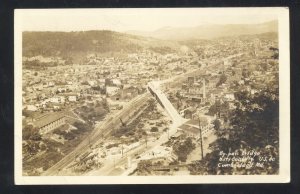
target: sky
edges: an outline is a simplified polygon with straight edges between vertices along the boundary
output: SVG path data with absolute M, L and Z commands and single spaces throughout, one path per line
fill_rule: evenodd
M 145 31 L 153 31 L 165 27 L 193 27 L 205 24 L 250 24 L 267 22 L 277 19 L 276 10 L 279 8 L 193 8 L 169 8 L 165 9 L 161 8 L 151 9 L 152 8 L 134 9 L 113 8 L 115 9 L 37 9 L 15 10 L 15 23 L 17 27 L 21 27 L 22 31 L 74 31 L 97 30 L 110 30 L 124 32 L 132 30 Z

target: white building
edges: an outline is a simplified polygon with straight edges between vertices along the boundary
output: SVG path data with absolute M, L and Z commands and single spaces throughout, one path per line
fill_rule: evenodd
M 106 93 L 108 96 L 112 96 L 116 94 L 118 93 L 116 92 L 118 92 L 120 88 L 112 86 L 108 86 L 110 87 L 106 87 Z
M 75 96 L 68 96 L 68 101 L 72 102 L 76 102 L 77 101 L 77 97 Z
M 27 110 L 32 111 L 37 111 L 38 109 L 36 106 L 32 105 L 27 105 L 26 108 Z

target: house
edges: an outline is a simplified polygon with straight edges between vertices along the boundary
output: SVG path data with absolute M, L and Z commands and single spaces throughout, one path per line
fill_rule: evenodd
M 68 90 L 65 88 L 58 88 L 57 90 L 59 93 L 66 92 Z
M 54 85 L 54 82 L 50 82 L 52 81 L 48 82 L 48 87 L 54 87 L 55 83 Z
M 50 102 L 55 103 L 59 103 L 60 99 L 59 97 L 52 97 L 51 99 L 50 97 Z
M 27 105 L 26 108 L 27 110 L 32 111 L 36 111 L 39 109 L 34 105 Z
M 233 93 L 226 93 L 224 97 L 226 99 L 224 100 L 231 101 L 235 100 L 235 97 Z
M 96 86 L 96 83 L 98 82 L 89 80 L 88 83 L 90 86 Z
M 209 121 L 206 117 L 200 117 L 200 123 L 198 118 L 197 117 L 191 120 L 190 120 L 181 126 L 178 128 L 180 128 L 186 133 L 190 136 L 197 137 L 197 138 L 200 137 L 200 132 L 199 125 L 200 125 L 202 133 L 202 137 L 207 137 L 209 133 L 213 130 L 213 128 Z
M 106 93 L 108 96 L 112 96 L 116 94 L 118 93 L 116 92 L 118 92 L 120 88 L 112 86 L 107 86 L 106 89 Z
M 180 110 L 180 115 L 187 119 L 192 119 L 193 118 L 193 114 L 196 112 L 196 108 L 194 107 L 190 107 L 185 109 L 181 111 Z
M 125 86 L 121 93 L 121 98 L 124 99 L 130 99 L 138 95 L 139 93 L 139 89 L 135 87 L 131 86 L 130 87 L 126 87 L 125 89 Z
M 76 102 L 77 101 L 77 97 L 74 95 L 70 96 L 68 96 L 68 100 L 71 102 Z
M 112 81 L 113 85 L 118 86 L 118 87 L 122 85 L 121 81 L 118 79 L 112 79 Z
M 60 103 L 65 103 L 65 97 L 63 96 L 59 96 L 60 99 L 59 100 Z
M 75 94 L 77 93 L 63 93 L 65 94 L 61 95 L 63 97 L 60 98 L 60 102 L 64 103 L 65 99 L 66 98 L 67 98 L 69 102 L 75 102 L 79 99 L 77 98 L 81 95 L 79 93 Z

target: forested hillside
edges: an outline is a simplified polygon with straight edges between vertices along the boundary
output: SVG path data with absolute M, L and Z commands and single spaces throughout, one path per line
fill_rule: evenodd
M 138 36 L 115 32 L 111 31 L 103 30 L 101 31 L 59 32 L 23 32 L 23 56 L 30 57 L 39 55 L 46 56 L 54 56 L 67 57 L 74 54 L 79 53 L 86 54 L 91 52 L 96 53 L 119 52 L 130 53 L 140 51 L 144 48 L 155 48 L 160 47 L 167 48 L 172 51 L 171 47 L 175 48 L 177 47 L 176 43 L 170 43 L 172 42 L 158 40 L 151 38 L 138 37 Z

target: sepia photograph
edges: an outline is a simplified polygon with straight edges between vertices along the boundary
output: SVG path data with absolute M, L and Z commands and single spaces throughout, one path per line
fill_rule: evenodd
M 15 184 L 92 184 L 214 183 L 290 182 L 290 112 L 289 31 L 289 8 L 273 8 L 145 8 L 85 9 L 19 9 L 15 10 L 15 144 Z

